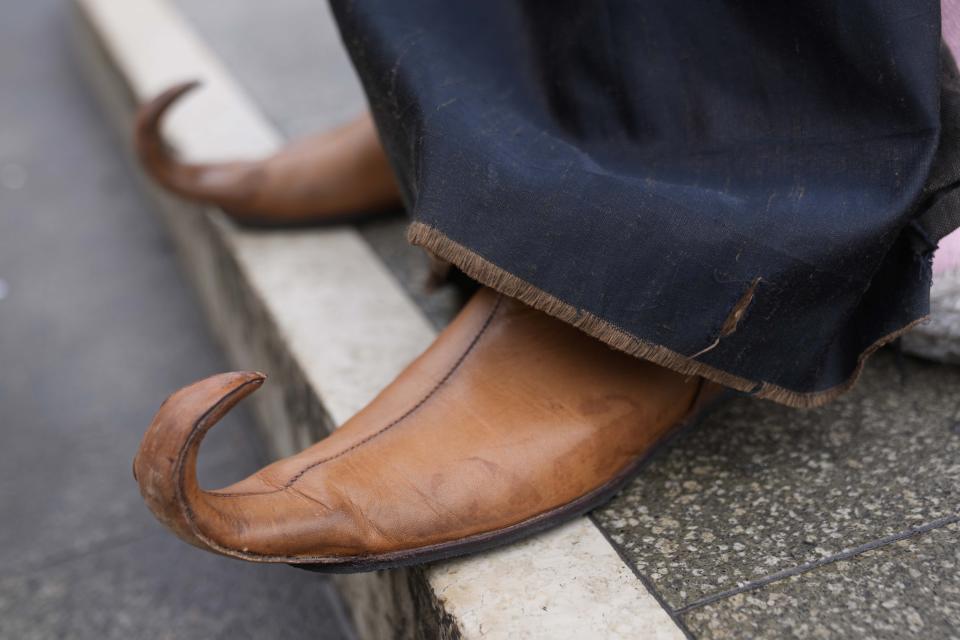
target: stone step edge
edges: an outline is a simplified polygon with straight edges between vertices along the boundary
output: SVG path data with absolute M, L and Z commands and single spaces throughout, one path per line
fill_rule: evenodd
M 274 456 L 288 455 L 316 440 L 361 408 L 434 338 L 434 330 L 357 233 L 352 228 L 277 233 L 239 230 L 216 210 L 205 211 L 166 195 L 143 183 L 156 202 L 212 326 L 235 367 L 266 370 L 272 378 L 254 398 L 254 410 Z M 562 527 L 500 550 L 417 569 L 339 576 L 336 580 L 362 637 L 522 638 L 527 637 L 680 638 L 684 635 L 589 519 L 580 518 Z M 164 0 L 74 0 L 76 45 L 90 81 L 122 135 L 128 136 L 134 106 L 175 82 L 200 78 L 205 88 L 171 116 L 165 133 L 178 152 L 191 159 L 255 157 L 276 149 L 282 140 L 178 12 Z

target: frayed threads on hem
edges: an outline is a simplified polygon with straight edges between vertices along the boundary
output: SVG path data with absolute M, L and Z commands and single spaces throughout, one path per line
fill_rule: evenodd
M 588 312 L 578 309 L 508 272 L 448 237 L 440 231 L 421 222 L 411 222 L 407 232 L 407 239 L 411 244 L 422 247 L 435 257 L 453 264 L 470 277 L 482 284 L 569 324 L 614 348 L 639 358 L 647 360 L 685 375 L 696 375 L 741 392 L 796 408 L 814 408 L 825 404 L 852 388 L 862 372 L 866 359 L 875 351 L 925 320 L 926 316 L 916 319 L 904 327 L 879 339 L 860 354 L 855 370 L 845 382 L 825 390 L 814 392 L 798 392 L 766 382 L 750 380 L 700 362 L 662 346 L 643 340 Z M 732 329 L 728 335 L 736 329 L 760 282 L 757 277 L 721 329 L 720 338 L 732 317 Z

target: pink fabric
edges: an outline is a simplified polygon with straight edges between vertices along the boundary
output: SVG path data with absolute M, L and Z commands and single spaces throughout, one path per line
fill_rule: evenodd
M 953 54 L 955 58 L 960 59 L 960 26 L 960 0 L 941 0 L 941 14 L 942 36 L 944 41 Z
M 941 0 L 942 30 L 942 37 L 955 58 L 960 62 L 960 0 Z M 952 233 L 940 241 L 939 246 L 934 258 L 933 271 L 937 274 L 960 267 L 960 229 Z
M 960 268 L 960 229 L 950 234 L 941 240 L 938 248 L 934 256 L 933 267 L 934 275 Z
M 944 41 L 955 57 L 960 62 L 960 0 L 941 0 L 942 28 L 942 36 Z M 960 230 L 957 230 L 941 240 L 934 258 L 933 270 L 935 274 L 942 273 L 960 267 Z

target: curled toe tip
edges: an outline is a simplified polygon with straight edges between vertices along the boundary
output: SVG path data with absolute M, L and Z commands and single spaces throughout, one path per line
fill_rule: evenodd
M 242 371 L 236 371 L 219 374 L 212 377 L 220 377 L 220 376 L 233 378 L 244 381 L 264 381 L 268 376 L 263 372 L 252 370 L 244 370 Z
M 202 81 L 195 78 L 177 83 L 176 83 L 169 88 L 168 91 L 186 91 L 191 90 L 202 85 Z
M 245 386 L 258 387 L 263 384 L 267 377 L 264 373 L 257 371 L 238 371 L 225 374 L 220 374 L 220 376 L 214 376 L 214 378 L 225 378 L 224 382 L 235 388 Z
M 197 452 L 205 434 L 211 428 L 238 403 L 261 386 L 266 376 L 258 371 L 237 371 L 217 374 L 186 386 L 173 393 L 161 406 L 146 432 L 134 460 L 133 474 L 144 500 L 157 519 L 184 540 L 197 546 L 208 548 L 211 543 L 198 533 L 198 517 L 216 517 L 216 506 L 207 505 L 206 493 L 198 487 L 196 475 Z
M 232 406 L 235 402 L 251 393 L 261 386 L 266 379 L 266 375 L 257 371 L 232 371 L 213 375 L 207 378 L 186 386 L 174 393 L 171 397 L 182 398 L 192 407 L 192 413 L 199 417 L 199 410 L 209 410 L 222 403 L 226 403 Z
M 155 133 L 160 121 L 167 110 L 185 94 L 200 86 L 200 81 L 192 80 L 173 85 L 140 105 L 137 111 L 137 131 L 142 134 Z
M 137 109 L 133 129 L 134 146 L 141 164 L 145 170 L 161 184 L 173 190 L 177 185 L 177 175 L 179 164 L 167 148 L 160 131 L 164 116 L 171 106 L 185 94 L 197 87 L 200 83 L 194 80 L 173 85 L 155 97 L 144 102 Z
M 199 80 L 194 79 L 173 84 L 165 89 L 154 97 L 146 101 L 143 106 L 155 105 L 159 105 L 164 108 L 185 94 L 199 87 L 202 83 Z

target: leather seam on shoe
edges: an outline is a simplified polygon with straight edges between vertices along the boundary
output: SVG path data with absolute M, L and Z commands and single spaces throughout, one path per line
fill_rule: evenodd
M 255 562 L 282 562 L 290 564 L 322 564 L 329 563 L 333 566 L 361 567 L 371 560 L 383 563 L 380 567 L 375 564 L 373 568 L 392 568 L 405 566 L 430 553 L 453 549 L 453 553 L 442 555 L 433 560 L 455 557 L 471 552 L 471 548 L 462 544 L 481 545 L 513 533 L 526 531 L 531 533 L 550 523 L 553 518 L 565 513 L 584 513 L 597 506 L 594 502 L 598 497 L 623 487 L 625 482 L 647 464 L 652 455 L 670 439 L 669 435 L 662 438 L 646 452 L 622 470 L 612 479 L 579 497 L 499 529 L 479 532 L 465 536 L 456 545 L 449 541 L 442 541 L 411 549 L 403 549 L 372 555 L 358 554 L 344 557 L 306 554 L 296 555 L 265 554 L 228 547 L 211 540 L 196 528 L 196 524 L 191 517 L 190 524 L 208 545 L 221 553 Z M 700 407 L 682 418 L 675 423 L 673 430 L 686 428 L 697 422 L 709 407 Z M 485 545 L 472 548 L 473 553 L 490 547 Z
M 207 491 L 209 495 L 217 497 L 239 497 L 257 495 L 269 495 L 289 489 L 305 474 L 315 468 L 341 457 L 371 441 L 406 420 L 423 406 L 446 384 L 467 358 L 488 328 L 500 307 L 503 299 L 503 294 L 498 294 L 496 301 L 484 322 L 466 348 L 438 382 L 415 404 L 401 415 L 384 426 L 343 450 L 313 463 L 303 468 L 292 477 L 281 487 L 269 491 L 257 492 L 227 492 Z
M 358 554 L 345 556 L 306 554 L 288 555 L 261 553 L 222 544 L 204 532 L 197 521 L 190 502 L 184 494 L 183 458 L 189 450 L 193 440 L 217 408 L 249 383 L 245 383 L 241 389 L 234 390 L 197 420 L 178 458 L 179 475 L 176 490 L 185 519 L 198 540 L 212 550 L 225 555 L 255 562 L 284 562 L 290 564 L 309 564 L 328 565 L 332 568 L 341 567 L 347 571 L 365 568 L 385 568 L 406 566 L 423 558 L 429 558 L 431 553 L 439 554 L 432 560 L 438 560 L 488 548 L 497 540 L 512 540 L 549 526 L 556 518 L 583 513 L 602 503 L 596 501 L 620 487 L 647 462 L 652 454 L 671 438 L 667 435 L 661 438 L 638 458 L 627 465 L 611 479 L 579 497 L 498 529 L 478 532 L 462 537 L 459 541 L 447 540 L 409 549 L 403 549 L 377 554 Z M 444 376 L 416 405 L 385 427 L 329 459 L 337 457 L 375 437 L 412 414 L 445 384 L 470 353 L 490 325 L 500 306 L 503 296 L 498 296 L 494 307 L 468 346 Z M 692 407 L 667 432 L 687 427 L 696 422 L 709 407 L 696 406 L 708 383 L 701 379 Z

